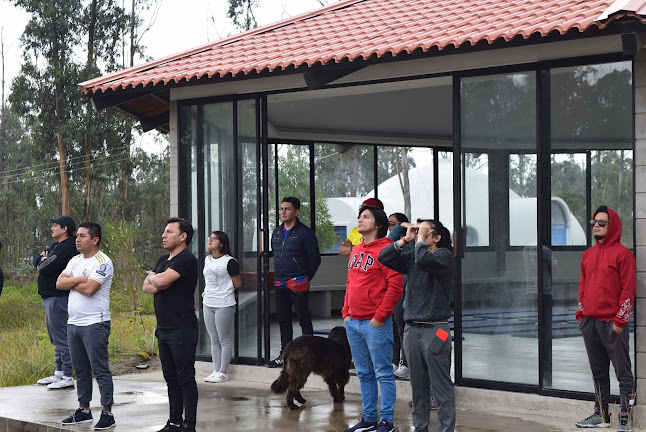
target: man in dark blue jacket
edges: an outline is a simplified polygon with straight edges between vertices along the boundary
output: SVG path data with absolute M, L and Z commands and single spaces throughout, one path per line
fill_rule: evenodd
M 278 317 L 281 336 L 281 350 L 279 356 L 268 363 L 269 367 L 283 366 L 282 354 L 286 346 L 293 338 L 292 317 L 292 304 L 296 311 L 303 335 L 313 335 L 313 330 L 308 299 L 310 284 L 321 262 L 317 239 L 311 229 L 299 221 L 298 217 L 300 212 L 300 199 L 293 197 L 287 197 L 282 200 L 280 208 L 280 218 L 283 223 L 273 231 L 271 240 L 274 257 L 274 275 L 276 312 Z
M 52 223 L 51 232 L 55 242 L 46 250 L 34 256 L 33 265 L 38 269 L 38 292 L 41 297 L 45 313 L 46 325 L 50 341 L 55 347 L 55 373 L 48 377 L 38 380 L 37 384 L 46 385 L 48 389 L 55 389 L 74 388 L 74 382 L 72 378 L 72 370 L 71 359 L 67 341 L 68 302 L 69 290 L 56 290 L 56 281 L 72 257 L 78 254 L 75 243 L 74 233 L 76 229 L 75 221 L 69 216 L 64 215 L 56 219 L 49 219 Z

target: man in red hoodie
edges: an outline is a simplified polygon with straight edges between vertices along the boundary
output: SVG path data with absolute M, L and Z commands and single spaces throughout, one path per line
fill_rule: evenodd
M 342 311 L 352 355 L 360 382 L 362 401 L 362 416 L 359 422 L 343 432 L 394 432 L 393 420 L 396 392 L 392 363 L 392 351 L 393 341 L 392 318 L 394 306 L 399 300 L 403 292 L 402 274 L 388 268 L 379 262 L 377 258 L 382 249 L 393 242 L 386 236 L 388 225 L 387 216 L 381 208 L 370 206 L 362 206 L 359 212 L 358 231 L 363 237 L 360 243 L 352 249 L 348 265 L 348 272 L 344 305 Z M 381 406 L 379 412 L 381 420 L 377 423 L 378 382 L 381 392 Z
M 595 212 L 590 222 L 596 245 L 586 250 L 582 256 L 578 300 L 578 308 L 576 315 L 585 343 L 593 378 L 596 397 L 594 414 L 576 424 L 577 428 L 610 427 L 608 411 L 610 392 L 609 363 L 613 364 L 620 388 L 621 406 L 617 431 L 629 431 L 629 416 L 630 400 L 634 391 L 634 382 L 629 354 L 629 329 L 626 325 L 631 317 L 636 289 L 636 265 L 634 255 L 620 243 L 621 233 L 621 222 L 617 213 L 605 206 L 600 206 Z

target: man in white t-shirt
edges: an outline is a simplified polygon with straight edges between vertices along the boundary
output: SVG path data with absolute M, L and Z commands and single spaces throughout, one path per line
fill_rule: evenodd
M 61 290 L 70 290 L 68 305 L 68 343 L 71 355 L 72 365 L 77 378 L 76 383 L 79 407 L 74 414 L 62 420 L 62 424 L 87 423 L 93 419 L 90 409 L 90 402 L 92 398 L 92 374 L 94 373 L 101 394 L 102 414 L 94 429 L 98 431 L 115 427 L 115 421 L 111 411 L 113 403 L 113 381 L 109 366 L 108 340 L 110 333 L 110 325 L 109 298 L 113 275 L 113 267 L 111 259 L 100 251 L 101 231 L 100 225 L 92 222 L 83 222 L 77 230 L 76 247 L 80 254 L 72 258 L 57 280 L 56 287 Z

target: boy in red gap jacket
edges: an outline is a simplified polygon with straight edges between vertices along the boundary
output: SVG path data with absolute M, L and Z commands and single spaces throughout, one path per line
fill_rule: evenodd
M 619 431 L 629 430 L 629 400 L 634 392 L 634 383 L 629 352 L 629 329 L 627 325 L 633 311 L 633 304 L 636 288 L 636 265 L 634 255 L 620 243 L 621 233 L 621 222 L 617 213 L 605 206 L 601 206 L 595 212 L 590 222 L 596 245 L 586 250 L 582 256 L 578 300 L 578 308 L 576 315 L 584 340 L 593 377 L 596 397 L 595 413 L 575 425 L 582 428 L 611 426 L 608 411 L 610 392 L 609 363 L 612 361 L 620 387 L 621 405 L 618 427 Z
M 362 416 L 358 424 L 347 429 L 343 432 L 390 432 L 394 430 L 393 420 L 396 392 L 392 363 L 393 332 L 392 327 L 392 316 L 394 307 L 401 297 L 403 292 L 402 275 L 382 265 L 377 259 L 381 250 L 392 242 L 386 235 L 388 224 L 387 216 L 380 208 L 363 205 L 359 212 L 358 230 L 363 236 L 362 242 L 354 247 L 350 255 L 344 305 L 342 312 L 354 362 L 360 382 L 362 398 Z M 380 413 L 381 421 L 377 422 L 378 381 L 381 389 L 381 404 Z

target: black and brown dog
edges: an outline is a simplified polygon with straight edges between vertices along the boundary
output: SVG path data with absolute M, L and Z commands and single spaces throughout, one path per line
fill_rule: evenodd
M 352 361 L 350 348 L 344 327 L 339 326 L 332 329 L 327 338 L 316 336 L 301 336 L 293 340 L 287 345 L 283 354 L 283 368 L 278 379 L 272 383 L 271 390 L 278 395 L 287 391 L 286 402 L 291 411 L 299 408 L 294 402 L 294 398 L 301 404 L 307 402 L 300 393 L 300 389 L 304 386 L 311 372 L 320 375 L 327 384 L 331 395 L 335 403 L 343 402 L 344 398 L 344 389 L 349 380 L 349 371 Z

